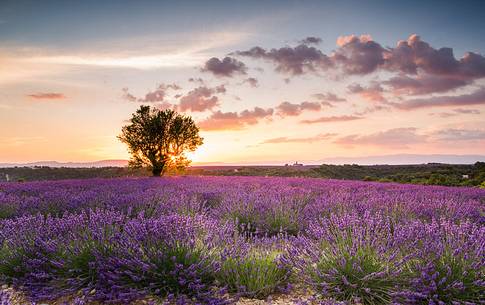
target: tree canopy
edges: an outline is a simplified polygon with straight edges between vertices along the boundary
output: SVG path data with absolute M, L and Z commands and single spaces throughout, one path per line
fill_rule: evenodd
M 191 162 L 185 157 L 185 152 L 194 151 L 203 143 L 203 139 L 199 135 L 199 129 L 191 117 L 180 114 L 170 109 L 161 110 L 147 106 L 141 106 L 132 116 L 128 125 L 122 127 L 122 134 L 118 137 L 123 143 L 127 144 L 131 157 L 129 164 L 132 167 L 141 167 L 146 166 L 150 168 L 154 176 L 158 176 L 163 175 L 168 169 L 181 169 L 186 167 Z

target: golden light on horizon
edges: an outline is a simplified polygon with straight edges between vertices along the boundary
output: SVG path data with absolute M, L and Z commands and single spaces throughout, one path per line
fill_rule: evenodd
M 186 157 L 193 162 L 191 164 L 205 162 L 210 159 L 211 155 L 211 150 L 214 150 L 210 148 L 214 146 L 212 143 L 204 143 L 204 144 L 200 146 L 194 151 L 186 153 Z

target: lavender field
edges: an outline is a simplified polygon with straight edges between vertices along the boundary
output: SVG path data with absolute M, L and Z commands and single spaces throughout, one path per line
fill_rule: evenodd
M 459 188 L 295 178 L 213 177 L 173 177 L 168 178 L 102 179 L 0 184 L 0 279 L 2 284 L 21 294 L 29 302 L 77 304 L 125 304 L 147 300 L 152 303 L 232 304 L 240 298 L 264 299 L 301 290 L 309 291 L 313 297 L 301 304 L 485 304 L 485 189 Z M 10 291 L 0 293 L 0 304 L 10 304 Z

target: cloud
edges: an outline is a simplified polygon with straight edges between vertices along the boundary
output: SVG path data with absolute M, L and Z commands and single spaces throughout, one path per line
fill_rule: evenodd
M 327 133 L 323 134 L 319 134 L 315 136 L 309 137 L 294 138 L 282 137 L 268 139 L 260 143 L 261 144 L 270 144 L 291 143 L 309 143 L 318 142 L 322 141 L 327 140 L 337 135 L 338 134 L 332 133 Z
M 175 84 L 168 84 L 170 85 L 161 84 L 157 89 L 151 92 L 148 92 L 143 99 L 139 100 L 139 102 L 146 102 L 150 103 L 155 102 L 163 102 L 165 98 L 168 89 L 179 90 L 181 89 L 181 87 Z
M 385 97 L 383 96 L 384 90 L 380 84 L 376 82 L 371 82 L 371 83 L 368 87 L 364 87 L 358 84 L 352 84 L 347 87 L 349 92 L 353 94 L 357 94 L 364 99 L 374 102 L 385 102 L 387 101 Z
M 207 59 L 206 52 L 219 48 L 225 48 L 245 40 L 249 37 L 248 32 L 231 30 L 227 31 L 208 31 L 204 29 L 200 31 L 174 34 L 172 38 L 167 37 L 161 45 L 159 40 L 150 35 L 140 35 L 127 39 L 117 40 L 113 43 L 102 42 L 85 48 L 73 47 L 67 47 L 61 48 L 57 51 L 50 48 L 38 48 L 34 46 L 26 48 L 13 47 L 7 49 L 24 63 L 35 64 L 47 64 L 52 66 L 48 68 L 63 66 L 71 66 L 77 70 L 82 69 L 82 66 L 117 68 L 150 69 L 158 69 L 168 67 L 199 67 Z
M 450 76 L 465 78 L 478 78 L 485 77 L 485 58 L 478 54 L 471 52 L 467 52 L 462 59 L 457 60 L 454 56 L 452 48 L 444 48 L 436 49 L 430 46 L 428 43 L 421 40 L 420 36 L 413 34 L 405 41 L 399 41 L 396 48 L 392 48 L 386 55 L 386 67 L 391 70 L 396 70 L 410 74 L 416 74 L 421 70 L 429 74 L 435 75 Z
M 380 66 L 385 63 L 384 54 L 386 51 L 380 44 L 373 41 L 370 35 L 361 35 L 360 37 L 353 35 L 348 36 L 342 36 L 337 39 L 337 44 L 339 47 L 332 55 L 332 60 L 339 64 L 346 74 L 352 74 L 361 75 L 368 74 L 375 71 Z
M 399 41 L 396 48 L 391 49 L 386 58 L 386 64 L 388 68 L 411 74 L 417 74 L 419 69 L 431 74 L 445 75 L 449 74 L 457 69 L 459 64 L 454 57 L 452 48 L 446 48 L 434 49 L 427 43 L 421 40 L 420 36 L 413 34 L 405 41 Z
M 329 92 L 325 93 L 319 93 L 313 94 L 313 98 L 314 97 L 323 102 L 333 103 L 336 102 L 344 102 L 347 100 L 344 98 L 340 97 L 333 93 Z
M 362 116 L 370 113 L 374 113 L 380 111 L 391 111 L 391 108 L 388 106 L 378 105 L 374 104 L 375 105 L 372 105 L 354 113 L 355 115 Z M 385 104 L 387 105 L 387 103 Z
M 399 41 L 395 48 L 390 48 L 385 54 L 385 61 L 383 68 L 390 71 L 396 71 L 406 74 L 419 75 L 413 78 L 402 76 L 390 80 L 389 85 L 402 93 L 414 95 L 448 91 L 471 84 L 476 80 L 485 77 L 485 57 L 479 54 L 471 52 L 467 52 L 462 58 L 456 60 L 452 48 L 445 47 L 437 49 L 421 39 L 419 35 L 413 34 L 407 40 Z
M 343 76 L 352 75 L 366 75 L 378 71 L 382 71 L 398 73 L 398 75 L 390 79 L 387 83 L 396 93 L 414 95 L 449 91 L 472 84 L 474 81 L 485 77 L 485 57 L 480 54 L 468 52 L 460 59 L 455 58 L 452 48 L 434 48 L 414 33 L 405 40 L 400 40 L 394 48 L 385 47 L 373 40 L 370 35 L 356 35 L 342 36 L 337 39 L 337 48 L 328 56 L 311 44 L 319 39 L 311 36 L 303 40 L 295 48 L 290 46 L 268 50 L 258 46 L 252 48 L 246 51 L 238 51 L 231 54 L 258 59 L 263 59 L 273 63 L 276 67 L 276 71 L 293 75 L 299 75 L 310 72 L 326 71 L 330 69 L 339 69 Z
M 130 102 L 136 102 L 138 100 L 136 96 L 135 96 L 129 92 L 129 88 L 125 87 L 126 88 L 122 88 L 123 93 L 122 98 L 122 99 L 126 100 Z
M 168 90 L 179 90 L 182 88 L 175 84 L 165 84 L 161 83 L 156 89 L 145 94 L 144 98 L 138 98 L 129 92 L 129 89 L 125 87 L 122 89 L 123 93 L 122 98 L 130 102 L 149 103 L 160 103 L 164 102 L 167 95 Z
M 435 107 L 457 106 L 476 105 L 481 105 L 485 104 L 485 88 L 481 88 L 473 93 L 454 96 L 440 96 L 427 98 L 413 99 L 407 100 L 403 102 L 399 103 L 392 103 L 396 108 L 404 110 L 410 110 L 422 108 Z
M 456 108 L 458 109 L 453 109 L 454 112 L 462 114 L 479 114 L 481 113 L 480 110 L 474 109 L 468 109 Z
M 257 79 L 252 77 L 250 77 L 246 79 L 241 83 L 245 84 L 243 83 L 248 83 L 250 86 L 254 88 L 259 86 L 259 83 Z
M 316 119 L 308 120 L 304 120 L 300 121 L 300 123 L 307 124 L 326 123 L 335 122 L 342 122 L 363 119 L 364 117 L 359 116 L 347 115 L 343 115 L 341 116 L 337 116 L 321 117 Z
M 318 37 L 309 36 L 304 39 L 299 41 L 301 45 L 302 44 L 308 45 L 315 44 L 320 44 L 322 41 L 322 39 Z
M 187 80 L 190 82 L 196 83 L 200 85 L 204 85 L 205 83 L 203 79 L 201 78 L 194 78 L 192 77 Z
M 246 65 L 242 62 L 234 58 L 230 57 L 226 57 L 221 60 L 215 57 L 209 59 L 201 70 L 204 72 L 210 72 L 217 76 L 227 77 L 231 77 L 235 74 L 246 74 L 247 69 Z
M 411 95 L 420 95 L 444 92 L 452 90 L 471 84 L 471 80 L 452 77 L 427 75 L 415 77 L 411 77 L 404 75 L 396 76 L 382 83 L 390 86 L 394 93 L 398 95 L 402 94 Z
M 305 44 L 301 44 L 295 47 L 285 47 L 277 49 L 272 49 L 268 51 L 260 47 L 254 47 L 246 51 L 238 51 L 233 54 L 244 56 L 256 59 L 263 59 L 271 62 L 276 65 L 276 71 L 294 75 L 300 75 L 309 71 L 315 71 L 321 69 L 326 69 L 332 65 L 331 61 L 328 56 L 324 54 L 319 50 L 314 47 L 309 46 Z
M 211 116 L 204 120 L 198 123 L 202 130 L 207 130 L 211 131 L 220 130 L 234 130 L 241 129 L 248 125 L 253 125 L 257 124 L 260 120 L 271 117 L 273 113 L 273 109 L 264 109 L 256 106 L 253 110 L 245 110 L 239 113 L 235 112 L 224 112 L 218 111 L 214 112 Z
M 303 111 L 307 110 L 314 111 L 319 111 L 321 108 L 321 104 L 317 102 L 308 102 L 306 101 L 299 104 L 296 104 L 288 102 L 284 102 L 277 106 L 276 109 L 279 115 L 283 117 L 288 116 L 296 116 L 300 115 Z
M 40 100 L 53 100 L 66 99 L 67 97 L 62 93 L 46 92 L 42 92 L 44 93 L 38 93 L 26 95 L 29 97 L 33 99 Z
M 445 92 L 472 84 L 476 80 L 485 77 L 485 57 L 479 54 L 471 52 L 467 52 L 462 58 L 456 60 L 452 48 L 445 47 L 437 49 L 421 39 L 419 35 L 413 34 L 407 40 L 399 41 L 396 47 L 388 50 L 385 55 L 385 63 L 383 66 L 386 70 L 395 71 L 405 74 L 418 75 L 412 78 L 406 75 L 393 78 L 387 82 L 397 93 L 413 95 Z
M 406 128 L 396 128 L 366 135 L 361 135 L 355 134 L 339 138 L 334 141 L 334 143 L 345 146 L 365 145 L 372 146 L 396 148 L 408 148 L 413 145 L 417 144 L 443 142 L 470 141 L 480 141 L 485 140 L 485 130 L 475 129 L 476 130 L 460 129 L 448 129 L 440 130 L 424 134 L 418 133 L 417 129 L 412 127 Z
M 359 135 L 355 134 L 343 137 L 340 138 L 334 141 L 335 143 L 346 146 L 365 145 L 386 147 L 401 148 L 406 148 L 410 145 L 424 142 L 428 139 L 426 135 L 421 135 L 417 133 L 417 128 L 396 128 L 388 130 L 367 135 Z
M 217 93 L 226 93 L 227 91 L 227 90 L 224 84 L 217 86 L 212 89 Z
M 252 110 L 245 110 L 241 112 L 239 116 L 246 124 L 251 124 L 249 125 L 255 124 L 257 123 L 259 119 L 266 118 L 273 115 L 274 110 L 270 108 L 266 109 L 260 108 L 261 107 L 256 107 Z
M 461 114 L 474 114 L 474 115 L 482 113 L 479 110 L 475 109 L 463 109 L 459 108 L 457 109 L 453 109 L 454 112 L 452 113 L 448 112 L 436 113 L 431 113 L 428 115 L 436 116 L 440 116 L 438 117 L 445 118 L 450 117 L 457 116 Z
M 143 102 L 143 103 L 147 102 L 150 103 L 159 102 L 163 102 L 165 98 L 165 90 L 163 89 L 159 88 L 155 90 L 147 93 L 144 98 L 138 100 L 139 102 Z
M 221 93 L 225 93 L 226 89 L 223 84 L 222 85 L 212 88 L 205 86 L 200 86 L 190 91 L 185 95 L 180 98 L 180 102 L 177 108 L 181 111 L 204 112 L 204 111 L 213 109 L 219 105 L 219 98 L 214 94 Z
M 433 133 L 430 135 L 437 141 L 451 142 L 460 141 L 480 141 L 485 140 L 485 130 L 481 130 L 475 129 L 476 130 L 458 129 L 447 129 L 443 130 L 440 130 Z
M 442 118 L 445 118 L 457 116 L 459 114 L 454 113 L 444 112 L 442 113 L 429 113 L 430 116 L 438 116 Z

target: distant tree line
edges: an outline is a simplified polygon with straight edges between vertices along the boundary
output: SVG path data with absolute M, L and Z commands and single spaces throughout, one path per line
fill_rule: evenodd
M 356 180 L 434 185 L 455 186 L 480 186 L 485 187 L 485 162 L 479 162 L 469 165 L 458 165 L 433 163 L 417 165 L 375 165 L 369 166 L 355 165 L 329 165 L 292 167 L 278 166 L 254 166 L 190 167 L 183 174 L 190 175 L 249 176 L 311 177 L 318 178 Z M 138 177 L 151 175 L 146 169 L 123 168 L 119 167 L 87 168 L 54 168 L 37 166 L 39 167 L 26 167 L 0 168 L 0 182 L 5 182 L 7 174 L 10 181 L 25 181 L 71 179 L 129 177 Z M 175 175 L 177 172 L 168 172 L 167 174 Z
M 432 163 L 421 165 L 377 165 L 371 166 L 349 165 L 322 165 L 314 170 L 320 177 L 324 177 L 338 179 L 347 179 L 386 182 L 392 182 L 418 184 L 433 185 L 456 186 L 480 186 L 485 180 L 485 162 L 477 162 L 472 165 L 459 165 Z
M 455 186 L 480 186 L 485 187 L 485 162 L 477 162 L 474 164 L 465 164 L 467 165 L 433 163 L 414 165 L 373 165 L 367 166 L 354 164 L 340 165 L 331 165 L 325 164 L 318 166 L 288 167 L 266 166 L 242 167 L 230 169 L 223 168 L 217 169 L 191 169 L 192 173 L 196 172 L 200 175 L 221 175 L 244 176 L 274 176 L 307 177 L 337 179 L 403 183 L 432 185 Z
M 98 168 L 94 167 L 90 168 L 77 168 L 59 167 L 36 166 L 32 167 L 22 167 L 0 168 L 0 182 L 7 182 L 7 174 L 9 182 L 37 181 L 46 180 L 78 179 L 95 178 L 112 178 L 119 177 L 144 176 L 149 173 L 144 169 L 134 169 L 119 167 L 102 167 Z

